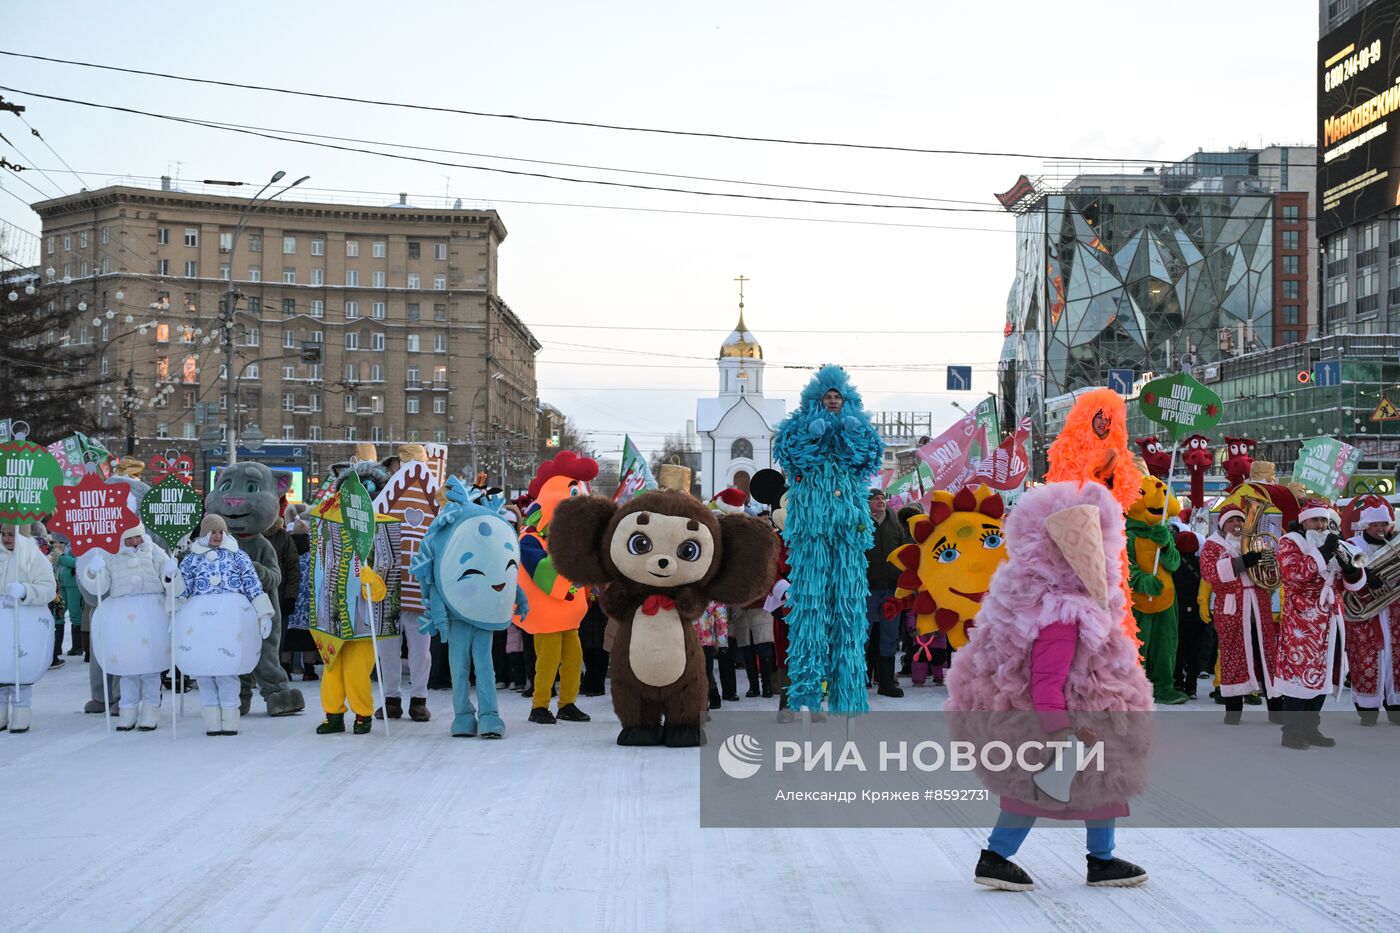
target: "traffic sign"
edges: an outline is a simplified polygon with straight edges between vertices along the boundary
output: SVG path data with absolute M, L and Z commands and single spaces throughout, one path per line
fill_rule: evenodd
M 947 380 L 946 385 L 948 391 L 971 391 L 972 366 L 960 366 L 948 365 L 947 370 Z
M 1135 369 L 1110 369 L 1108 372 L 1107 387 L 1118 394 L 1126 396 L 1130 394 L 1135 380 Z
M 1369 420 L 1373 422 L 1400 420 L 1400 409 L 1393 403 L 1386 396 L 1382 395 L 1381 400 L 1372 414 Z
M 1341 360 L 1320 360 L 1315 364 L 1313 372 L 1313 384 L 1319 386 L 1337 386 L 1341 384 Z

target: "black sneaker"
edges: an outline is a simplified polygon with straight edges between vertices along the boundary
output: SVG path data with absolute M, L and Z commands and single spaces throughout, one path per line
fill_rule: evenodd
M 557 720 L 571 722 L 587 722 L 591 721 L 591 717 L 578 708 L 575 704 L 571 703 L 559 708 L 557 715 Z
M 976 867 L 974 879 L 976 883 L 1001 890 L 1014 891 L 1030 891 L 1034 889 L 1033 879 L 1018 865 L 990 850 L 983 849 Z
M 1311 746 L 1324 747 L 1335 747 L 1337 743 L 1335 739 L 1326 736 L 1315 730 L 1305 737 L 1306 743 Z
M 1105 860 L 1086 854 L 1088 867 L 1086 881 L 1089 886 L 1129 887 L 1138 885 L 1148 880 L 1147 872 L 1139 866 L 1118 858 Z
M 546 707 L 536 707 L 531 710 L 528 718 L 530 722 L 541 724 L 555 724 L 557 720 L 553 713 Z

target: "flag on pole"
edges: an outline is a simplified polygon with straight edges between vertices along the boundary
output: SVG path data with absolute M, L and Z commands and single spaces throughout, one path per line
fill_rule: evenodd
M 624 439 L 620 482 L 614 497 L 615 503 L 622 504 L 640 492 L 659 487 L 646 460 L 637 449 L 628 434 Z

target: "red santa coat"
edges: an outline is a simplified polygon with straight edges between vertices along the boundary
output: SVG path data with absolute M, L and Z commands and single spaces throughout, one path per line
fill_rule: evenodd
M 1200 564 L 1202 577 L 1210 584 L 1214 598 L 1211 615 L 1219 643 L 1220 677 L 1221 696 L 1242 696 L 1264 689 L 1273 692 L 1273 670 L 1276 665 L 1278 630 L 1269 607 L 1269 593 L 1256 586 L 1246 573 L 1237 572 L 1234 565 L 1239 549 L 1233 552 L 1224 537 L 1217 533 L 1209 538 L 1201 551 Z M 1253 646 L 1257 638 L 1264 670 L 1256 670 Z
M 1319 551 L 1299 533 L 1291 532 L 1279 540 L 1278 557 L 1283 581 L 1284 601 L 1273 682 L 1275 694 L 1307 699 L 1331 692 L 1334 697 L 1339 694 L 1346 672 L 1346 655 L 1338 650 L 1344 645 L 1343 593 L 1361 589 L 1365 583 L 1364 571 L 1355 583 L 1346 582 L 1335 561 L 1324 562 Z M 1335 658 L 1338 669 L 1331 672 Z
M 1392 613 L 1389 607 L 1376 616 L 1359 622 L 1346 621 L 1345 626 L 1345 648 L 1351 679 L 1354 703 L 1363 708 L 1376 709 L 1382 704 L 1395 705 L 1400 702 L 1400 671 L 1395 663 L 1395 647 L 1400 641 L 1400 612 Z M 1384 545 L 1369 542 L 1362 533 L 1351 538 L 1351 543 L 1362 551 L 1368 558 Z

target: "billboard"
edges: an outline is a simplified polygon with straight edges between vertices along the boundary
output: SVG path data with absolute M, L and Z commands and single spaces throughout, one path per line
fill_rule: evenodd
M 1318 137 L 1317 230 L 1320 238 L 1396 207 L 1400 197 L 1400 75 L 1400 0 L 1381 0 L 1370 5 L 1318 41 Z

